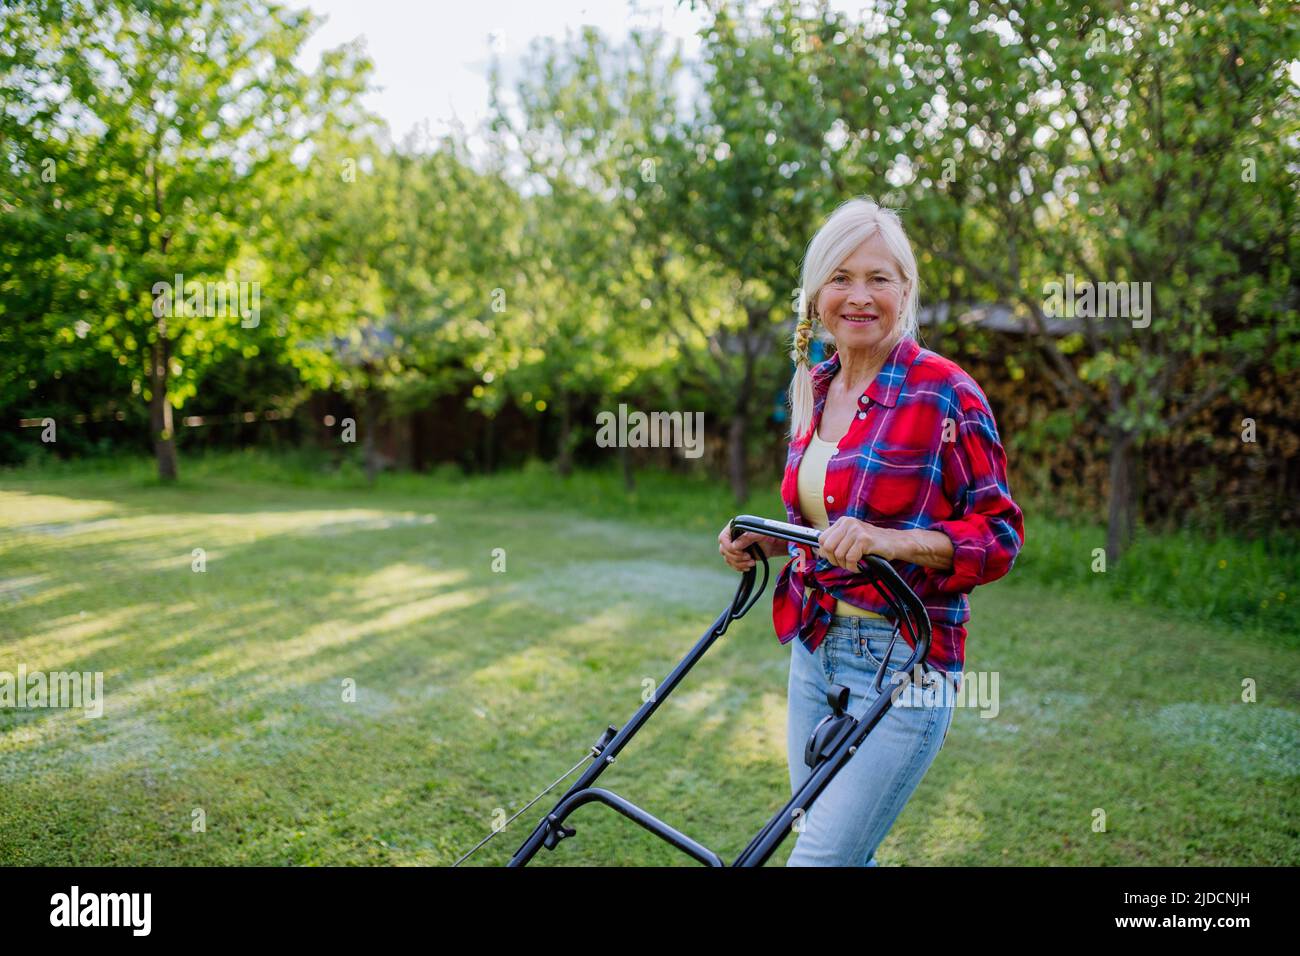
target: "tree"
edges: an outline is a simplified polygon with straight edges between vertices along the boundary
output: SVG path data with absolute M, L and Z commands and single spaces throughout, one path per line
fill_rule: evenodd
M 275 266 L 258 255 L 262 233 L 277 228 L 265 205 L 264 185 L 314 127 L 351 108 L 369 69 L 347 49 L 327 55 L 318 74 L 306 76 L 291 63 L 312 30 L 314 17 L 259 0 L 220 0 L 200 6 L 167 0 L 147 4 L 115 0 L 107 3 L 27 4 L 4 8 L 0 16 L 17 52 L 5 61 L 5 85 L 19 94 L 18 138 L 8 160 L 20 175 L 2 213 L 43 238 L 40 284 L 48 291 L 27 300 L 24 318 L 43 342 L 96 349 L 133 372 L 132 390 L 147 400 L 160 479 L 174 481 L 177 471 L 172 412 L 189 397 L 204 366 L 232 349 L 256 356 L 275 323 L 261 323 L 264 287 L 270 312 L 277 298 Z M 48 181 L 37 177 L 42 165 L 56 172 Z
M 560 419 L 556 469 L 567 476 L 582 432 L 573 418 L 579 399 L 589 396 L 609 405 L 622 392 L 643 383 L 666 357 L 649 298 L 652 252 L 637 241 L 635 192 L 623 189 L 630 131 L 646 120 L 646 95 L 621 66 L 624 56 L 607 46 L 596 31 L 588 27 L 562 45 L 544 40 L 526 63 L 523 78 L 515 88 L 518 110 L 510 110 L 503 99 L 494 63 L 492 139 L 501 168 L 507 168 L 507 157 L 518 156 L 522 168 L 510 179 L 522 198 L 523 226 L 512 260 L 501 265 L 514 282 L 474 368 L 483 376 L 479 398 L 488 408 L 512 397 L 525 407 L 553 408 Z M 632 485 L 630 458 L 626 448 L 620 449 L 627 485 Z
M 963 1 L 933 4 L 898 14 L 891 4 L 877 4 L 881 35 L 908 73 L 889 102 L 899 142 L 896 172 L 921 244 L 949 280 L 1013 303 L 1025 314 L 1049 376 L 1081 421 L 1095 422 L 1108 438 L 1110 462 L 1107 552 L 1113 562 L 1124 552 L 1135 526 L 1136 461 L 1144 440 L 1181 425 L 1219 395 L 1243 387 L 1245 371 L 1264 362 L 1294 369 L 1297 358 L 1296 270 L 1297 120 L 1294 82 L 1286 78 L 1300 26 L 1284 7 L 1089 4 L 1056 0 L 1023 8 L 992 2 L 971 18 Z M 1079 290 L 1063 310 L 1082 330 L 1058 343 L 1045 332 L 1062 288 Z M 1148 290 L 1152 307 L 1143 316 L 1117 294 Z M 1113 304 L 1109 315 L 1098 315 L 1097 295 Z M 1116 316 L 1113 305 L 1124 300 L 1129 310 Z
M 699 79 L 702 90 L 698 109 L 688 114 L 667 103 L 664 116 L 644 126 L 634 154 L 641 163 L 628 170 L 627 182 L 635 186 L 643 214 L 639 222 L 643 235 L 672 237 L 656 259 L 663 267 L 680 255 L 690 261 L 685 273 L 723 275 L 730 286 L 730 304 L 700 310 L 685 295 L 673 294 L 681 343 L 708 343 L 697 355 L 701 377 L 717 397 L 726 422 L 730 484 L 738 502 L 748 497 L 748 446 L 754 416 L 788 379 L 787 344 L 799 289 L 799 267 L 807 242 L 827 214 L 842 201 L 883 181 L 880 175 L 844 176 L 843 138 L 861 74 L 845 64 L 861 64 L 861 50 L 848 44 L 847 21 L 823 6 L 812 16 L 802 16 L 791 2 L 766 7 L 756 20 L 742 20 L 729 4 L 715 7 L 713 21 L 700 31 L 707 42 Z M 671 289 L 670 272 L 657 270 L 660 288 Z M 650 181 L 643 175 L 646 162 L 655 172 Z M 659 81 L 671 89 L 671 75 Z

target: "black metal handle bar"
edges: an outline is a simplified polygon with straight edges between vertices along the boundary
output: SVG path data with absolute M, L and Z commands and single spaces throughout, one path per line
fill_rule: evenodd
M 901 627 L 906 622 L 914 645 L 914 652 L 904 669 L 909 670 L 927 657 L 932 631 L 931 625 L 923 603 L 886 559 L 878 555 L 867 554 L 858 565 L 893 611 L 896 625 Z M 811 547 L 814 551 L 819 547 L 821 530 L 751 515 L 739 515 L 732 519 L 729 526 L 733 542 L 739 533 L 752 532 Z M 750 550 L 758 549 L 756 544 Z

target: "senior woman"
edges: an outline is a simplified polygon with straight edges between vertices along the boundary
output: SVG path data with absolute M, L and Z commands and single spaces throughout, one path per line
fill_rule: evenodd
M 794 337 L 790 440 L 781 490 L 789 522 L 824 530 L 817 550 L 746 532 L 733 541 L 725 527 L 719 537 L 720 550 L 730 567 L 743 572 L 755 563 L 745 550 L 756 542 L 767 555 L 791 554 L 774 588 L 773 618 L 780 643 L 791 644 L 787 742 L 792 793 L 811 772 L 803 758 L 805 744 L 818 722 L 831 713 L 826 696 L 830 683 L 849 686 L 854 713 L 875 696 L 874 675 L 885 663 L 884 693 L 913 650 L 905 633 L 895 641 L 887 603 L 857 568 L 864 554 L 882 555 L 921 598 L 933 627 L 924 689 L 902 694 L 801 820 L 787 865 L 876 866 L 875 852 L 935 758 L 947 735 L 962 674 L 971 588 L 1006 575 L 1024 542 L 1023 516 L 1008 487 L 1004 452 L 990 406 L 978 384 L 960 366 L 916 343 L 918 277 L 914 253 L 896 213 L 865 198 L 854 198 L 834 210 L 810 242 L 803 265 L 800 313 Z M 832 356 L 810 370 L 807 350 L 817 322 L 835 345 Z

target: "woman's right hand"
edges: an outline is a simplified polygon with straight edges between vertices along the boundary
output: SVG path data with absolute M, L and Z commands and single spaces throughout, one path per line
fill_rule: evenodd
M 765 554 L 772 556 L 780 546 L 779 542 L 773 537 L 752 532 L 744 532 L 733 541 L 731 537 L 730 522 L 719 533 L 719 550 L 727 564 L 740 573 L 753 568 L 756 560 L 746 552 L 749 547 L 757 543 Z

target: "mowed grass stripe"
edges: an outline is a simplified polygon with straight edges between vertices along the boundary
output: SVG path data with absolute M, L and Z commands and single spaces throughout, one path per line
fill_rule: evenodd
M 688 523 L 593 514 L 578 500 L 514 502 L 489 482 L 382 482 L 376 489 L 299 485 L 221 475 L 169 490 L 127 474 L 0 482 L 0 669 L 104 671 L 106 716 L 96 721 L 73 711 L 0 709 L 0 862 L 42 864 L 449 864 L 492 829 L 494 810 L 511 814 L 583 754 L 608 723 L 623 723 L 730 599 L 737 581 L 715 552 L 726 503 Z M 1190 620 L 1167 611 L 1048 589 L 1017 574 L 975 592 L 966 669 L 998 672 L 999 708 L 995 718 L 962 708 L 943 751 L 880 851 L 886 864 L 1295 864 L 1300 677 L 1295 650 L 1258 631 Z M 713 649 L 600 780 L 730 859 L 788 795 L 784 729 L 788 648 L 776 644 L 766 598 Z M 586 807 L 572 820 L 579 834 L 534 864 L 691 865 L 689 860 L 604 807 Z M 543 800 L 473 858 L 475 864 L 501 864 L 550 804 Z M 1241 703 L 1242 679 L 1256 680 L 1258 702 Z M 207 571 L 191 571 L 193 548 L 206 551 Z M 504 548 L 506 572 L 492 571 L 494 548 Z M 346 680 L 355 681 L 356 702 L 342 701 Z M 195 809 L 203 810 L 206 832 L 192 830 Z M 1106 813 L 1106 832 L 1093 831 L 1098 808 Z M 749 510 L 778 514 L 760 498 Z M 668 499 L 660 511 L 688 510 Z

